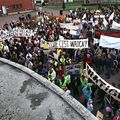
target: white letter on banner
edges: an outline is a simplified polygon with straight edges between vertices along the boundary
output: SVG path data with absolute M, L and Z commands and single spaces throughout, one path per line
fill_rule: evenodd
M 104 90 L 104 91 L 110 95 L 115 99 L 119 101 L 120 101 L 120 90 L 114 87 L 109 84 L 98 75 L 86 62 L 86 65 L 87 77 L 91 79 L 96 85 L 100 87 L 100 89 Z

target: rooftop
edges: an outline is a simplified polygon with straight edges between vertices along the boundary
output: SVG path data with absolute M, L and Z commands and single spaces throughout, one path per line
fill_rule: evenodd
M 84 109 L 86 108 L 81 108 L 83 112 L 83 116 L 78 112 L 60 96 L 53 91 L 49 89 L 50 85 L 48 88 L 37 80 L 37 79 L 32 76 L 31 76 L 34 72 L 26 68 L 25 67 L 9 61 L 5 60 L 7 62 L 10 64 L 6 64 L 4 62 L 0 62 L 0 120 L 83 120 L 85 119 L 84 115 L 86 111 L 87 112 L 89 113 L 85 115 L 89 117 L 91 115 L 91 119 L 93 120 L 96 118 L 89 112 Z M 18 67 L 25 70 L 23 71 L 29 71 L 26 73 L 21 70 L 10 65 L 11 63 L 15 66 L 20 66 Z M 4 61 L 4 60 L 5 59 L 0 58 L 0 61 Z M 54 85 L 52 85 L 54 90 L 55 89 Z M 41 78 L 40 76 L 41 80 L 42 82 L 42 76 Z M 29 74 L 31 71 L 31 75 Z M 62 92 L 64 91 L 60 91 L 58 92 Z

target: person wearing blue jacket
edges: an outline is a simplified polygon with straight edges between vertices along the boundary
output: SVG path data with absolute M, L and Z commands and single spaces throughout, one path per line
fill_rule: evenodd
M 91 85 L 89 83 L 83 87 L 82 91 L 85 99 L 84 103 L 85 107 L 87 107 L 87 103 L 89 99 L 91 99 L 92 92 L 91 87 Z

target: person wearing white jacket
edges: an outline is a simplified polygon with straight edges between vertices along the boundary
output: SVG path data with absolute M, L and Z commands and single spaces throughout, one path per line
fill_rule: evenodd
M 87 103 L 87 108 L 91 113 L 93 110 L 93 104 L 91 103 L 93 103 L 92 99 L 89 99 Z
M 48 80 L 49 80 L 54 83 L 55 83 L 56 76 L 56 72 L 51 66 L 50 69 L 48 72 Z

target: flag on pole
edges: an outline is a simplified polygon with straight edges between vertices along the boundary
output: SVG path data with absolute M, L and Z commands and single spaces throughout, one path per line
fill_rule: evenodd
M 84 20 L 86 17 L 86 13 L 85 13 L 82 18 Z
M 111 21 L 109 20 L 113 20 L 114 16 L 114 11 L 110 16 L 108 20 Z
M 108 24 L 107 20 L 104 18 L 103 21 L 103 25 L 106 27 Z

